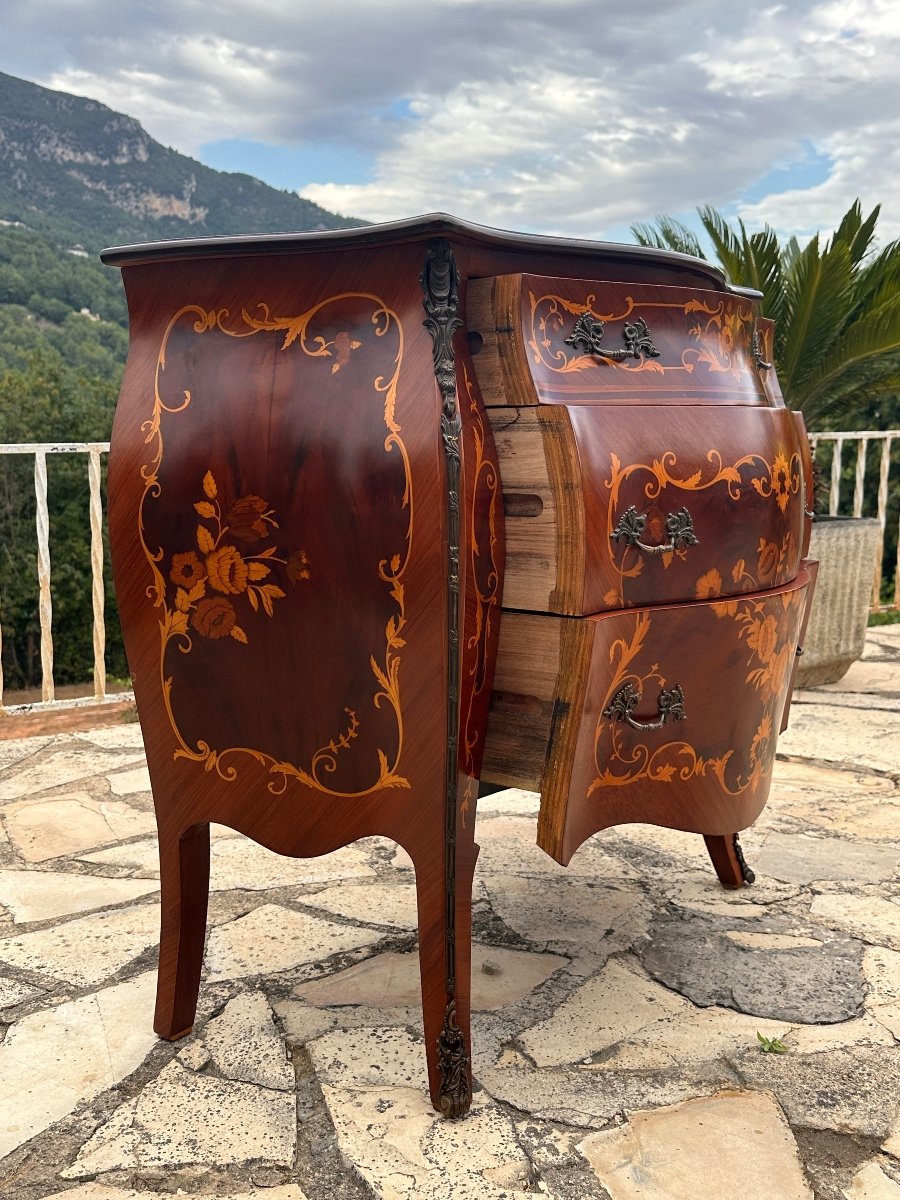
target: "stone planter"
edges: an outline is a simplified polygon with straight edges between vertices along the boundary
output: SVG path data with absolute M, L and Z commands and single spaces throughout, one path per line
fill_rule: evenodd
M 862 654 L 872 591 L 877 552 L 882 535 L 879 522 L 873 519 L 818 516 L 813 525 L 808 557 L 819 560 L 818 579 L 798 673 L 797 686 L 808 687 L 838 681 Z

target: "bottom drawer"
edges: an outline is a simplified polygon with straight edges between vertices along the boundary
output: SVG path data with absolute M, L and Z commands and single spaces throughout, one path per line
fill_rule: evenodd
M 745 596 L 573 618 L 506 612 L 502 616 L 498 658 L 482 774 L 483 780 L 542 791 L 538 843 L 552 856 L 564 864 L 588 835 L 613 824 L 641 821 L 710 835 L 734 833 L 750 824 L 765 804 L 782 716 L 790 690 L 795 655 L 811 584 L 805 567 L 794 582 L 779 589 Z

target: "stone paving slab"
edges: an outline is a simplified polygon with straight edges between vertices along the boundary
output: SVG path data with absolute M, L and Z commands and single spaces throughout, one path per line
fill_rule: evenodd
M 834 695 L 807 693 L 803 700 L 792 707 L 790 727 L 780 737 L 778 747 L 780 753 L 831 763 L 868 768 L 878 772 L 896 775 L 900 767 L 900 711 L 890 711 L 880 708 L 874 711 L 864 704 L 860 707 L 837 703 Z
M 434 1113 L 427 1098 L 415 944 L 414 877 L 408 855 L 374 837 L 318 860 L 287 860 L 222 827 L 214 827 L 210 927 L 197 1021 L 191 1036 L 169 1045 L 151 1032 L 159 912 L 158 856 L 139 726 L 133 723 L 0 742 L 0 1197 L 16 1200 L 155 1200 L 178 1194 L 237 1200 L 520 1200 L 538 1194 L 561 1200 L 900 1200 L 900 626 L 870 630 L 865 656 L 840 683 L 801 694 L 779 753 L 769 807 L 742 839 L 758 883 L 734 893 L 719 888 L 699 837 L 646 826 L 623 826 L 592 837 L 564 870 L 535 847 L 537 795 L 503 790 L 480 801 L 475 835 L 482 848 L 475 881 L 473 1011 L 475 1100 L 468 1119 L 450 1124 Z M 758 1035 L 782 1041 L 787 1053 L 764 1052 Z
M 111 1087 L 140 1066 L 156 1040 L 149 1023 L 134 1019 L 151 1004 L 155 983 L 154 973 L 146 972 L 116 986 L 24 1016 L 10 1027 L 0 1048 L 0 1158 L 85 1102 Z
M 153 830 L 156 826 L 152 815 L 139 811 L 122 801 L 97 799 L 84 791 L 50 799 L 10 804 L 0 811 L 10 840 L 19 855 L 27 862 L 40 863 L 65 857 Z
M 721 1200 L 745 1200 L 749 1197 L 778 1196 L 780 1200 L 811 1200 L 813 1194 L 805 1178 L 789 1128 L 776 1102 L 767 1094 L 730 1092 L 654 1111 L 631 1114 L 625 1126 L 590 1136 L 580 1147 L 613 1200 L 693 1200 L 700 1195 L 716 1196 Z M 770 1192 L 774 1178 L 778 1177 L 778 1193 Z
M 112 879 L 69 872 L 55 874 L 48 871 L 20 871 L 0 870 L 0 895 L 4 906 L 11 914 L 15 923 L 28 923 L 48 920 L 131 901 L 158 890 L 157 882 L 131 879 Z

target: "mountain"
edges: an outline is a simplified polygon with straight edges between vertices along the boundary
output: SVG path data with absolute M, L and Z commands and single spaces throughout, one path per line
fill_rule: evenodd
M 51 90 L 0 72 L 0 223 L 21 224 L 67 248 L 77 246 L 93 254 L 105 245 L 172 238 L 342 228 L 365 223 L 333 214 L 292 192 L 278 190 L 249 175 L 216 171 L 155 141 L 135 119 L 89 99 Z

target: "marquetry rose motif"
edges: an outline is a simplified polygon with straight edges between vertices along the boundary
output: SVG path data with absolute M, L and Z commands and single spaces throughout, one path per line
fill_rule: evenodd
M 269 526 L 276 527 L 271 520 L 272 513 L 264 499 L 254 495 L 248 495 L 237 499 L 228 509 L 226 519 L 230 535 L 241 542 L 255 542 L 269 535 Z
M 228 637 L 246 646 L 249 637 L 238 621 L 238 610 L 230 597 L 241 597 L 253 611 L 273 615 L 275 601 L 285 598 L 286 592 L 271 580 L 272 572 L 281 566 L 292 584 L 311 577 L 306 551 L 295 551 L 290 558 L 280 557 L 276 545 L 260 547 L 259 543 L 272 537 L 278 526 L 274 512 L 262 498 L 252 495 L 238 498 L 229 505 L 223 505 L 215 478 L 211 470 L 206 472 L 202 482 L 203 498 L 194 503 L 194 509 L 200 519 L 196 529 L 197 548 L 172 553 L 169 580 L 176 586 L 171 608 L 167 605 L 165 618 L 169 637 L 182 636 L 184 652 L 189 652 L 193 644 L 188 634 L 190 628 L 202 637 L 217 640 Z M 305 569 L 291 571 L 291 563 L 299 559 Z M 240 539 L 244 549 L 238 548 L 231 539 Z

